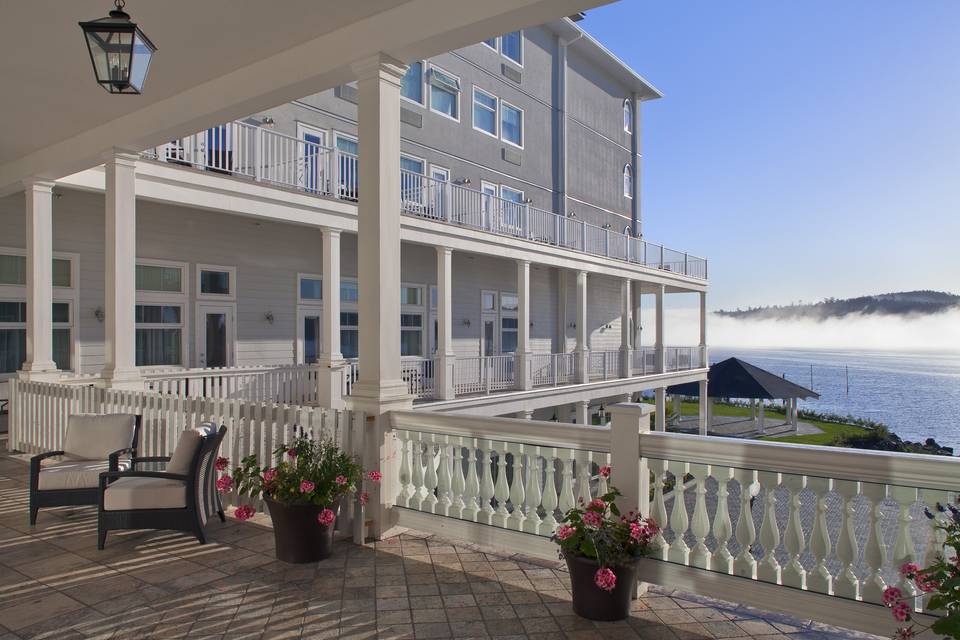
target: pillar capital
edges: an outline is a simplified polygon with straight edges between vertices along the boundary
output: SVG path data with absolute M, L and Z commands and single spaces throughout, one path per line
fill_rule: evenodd
M 52 193 L 52 189 L 55 187 L 55 181 L 39 177 L 32 177 L 22 180 L 22 184 L 25 191 L 31 191 L 35 193 Z
M 350 66 L 360 80 L 377 79 L 395 84 L 399 87 L 401 78 L 405 75 L 408 65 L 382 52 L 379 52 L 355 62 Z
M 139 153 L 133 150 L 123 148 L 115 147 L 104 153 L 102 157 L 105 163 L 110 163 L 135 168 L 136 163 L 139 159 Z

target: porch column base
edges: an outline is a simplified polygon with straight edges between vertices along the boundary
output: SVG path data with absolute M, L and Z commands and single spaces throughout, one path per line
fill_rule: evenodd
M 576 351 L 577 373 L 577 383 L 585 383 L 589 382 L 589 366 L 590 358 L 588 349 L 584 349 Z
M 532 364 L 532 353 L 527 352 L 523 353 L 516 353 L 516 371 L 515 388 L 519 390 L 528 390 L 533 389 Z
M 24 363 L 22 368 L 17 373 L 18 379 L 25 381 L 44 381 L 48 382 L 57 380 L 61 377 L 61 372 L 53 361 L 48 362 L 42 362 Z
M 436 357 L 436 386 L 435 393 L 438 400 L 450 400 L 455 399 L 456 395 L 454 375 L 455 359 L 455 355 L 451 354 Z
M 321 363 L 318 370 L 317 389 L 318 404 L 322 407 L 334 409 L 343 409 L 346 405 L 343 395 L 345 370 L 347 369 L 347 363 L 343 361 L 336 361 L 327 363 Z
M 140 391 L 144 390 L 145 382 L 140 374 L 139 370 L 104 369 L 96 383 L 99 387 L 111 389 L 128 390 L 133 390 Z
M 582 425 L 590 425 L 590 418 L 589 409 L 590 403 L 587 401 L 583 401 L 575 403 L 576 419 L 576 423 Z
M 632 367 L 632 350 L 628 347 L 621 347 L 620 351 L 621 363 L 620 369 L 622 377 L 629 378 L 633 376 Z

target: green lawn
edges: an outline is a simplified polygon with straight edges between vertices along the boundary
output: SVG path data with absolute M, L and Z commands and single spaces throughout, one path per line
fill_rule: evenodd
M 816 445 L 831 445 L 837 435 L 866 431 L 863 427 L 813 420 L 801 420 L 819 427 L 824 432 L 819 434 L 801 435 L 768 436 L 761 439 L 781 442 Z M 750 408 L 721 404 L 715 404 L 714 409 L 714 415 L 721 416 L 750 416 Z M 699 414 L 698 402 L 681 402 L 681 415 L 686 416 L 695 416 Z M 768 410 L 764 412 L 766 416 L 784 418 L 783 412 Z M 672 402 L 668 400 L 668 410 L 672 410 Z

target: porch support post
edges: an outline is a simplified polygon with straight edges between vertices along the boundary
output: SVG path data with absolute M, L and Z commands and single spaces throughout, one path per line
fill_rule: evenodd
M 321 406 L 338 409 L 346 407 L 343 396 L 344 382 L 343 378 L 347 370 L 341 351 L 340 330 L 341 234 L 340 229 L 322 228 L 322 277 L 321 281 L 323 306 L 322 315 L 322 349 L 319 360 L 320 367 L 318 378 L 318 399 Z
M 452 248 L 439 246 L 436 250 L 437 254 L 437 321 L 438 325 L 436 355 L 436 391 L 438 399 L 449 400 L 455 398 L 454 371 L 455 356 L 452 346 Z
M 611 416 L 611 452 L 612 482 L 620 489 L 623 495 L 615 501 L 622 514 L 626 514 L 631 511 L 636 511 L 645 516 L 649 515 L 649 472 L 647 460 L 639 455 L 641 434 L 650 432 L 650 414 L 652 410 L 649 404 L 618 403 L 607 408 Z
M 656 352 L 657 372 L 663 374 L 666 370 L 666 365 L 664 341 L 664 305 L 665 285 L 657 285 L 655 294 L 656 306 L 655 348 Z
M 655 427 L 657 431 L 666 431 L 666 387 L 660 387 L 655 389 Z
M 412 408 L 412 398 L 401 375 L 400 344 L 400 295 L 401 253 L 400 230 L 400 82 L 407 66 L 381 52 L 354 64 L 353 69 L 357 77 L 359 161 L 358 245 L 359 331 L 359 382 L 354 386 L 349 406 L 364 415 L 361 461 L 366 470 L 381 470 L 384 481 L 378 485 L 367 483 L 370 499 L 365 509 L 366 534 L 378 539 L 389 536 L 396 527 L 396 511 L 391 508 L 398 492 L 399 444 L 389 425 L 389 410 Z M 360 527 L 355 533 L 355 541 L 364 535 Z
M 708 408 L 711 401 L 708 395 L 708 382 L 705 378 L 704 380 L 699 381 L 699 400 L 698 404 L 699 418 L 698 426 L 700 435 L 708 435 L 709 421 Z
M 762 399 L 758 399 L 758 433 L 762 435 L 765 433 L 765 407 Z
M 127 389 L 143 389 L 143 381 L 136 366 L 135 341 L 135 312 L 136 296 L 135 279 L 136 257 L 136 209 L 135 174 L 137 154 L 115 149 L 105 160 L 105 361 L 102 373 L 102 384 L 107 387 Z
M 589 354 L 587 316 L 587 271 L 578 271 L 577 277 L 576 328 L 576 347 L 578 370 L 578 382 L 584 383 L 589 381 Z
M 24 183 L 25 202 L 26 254 L 26 292 L 27 296 L 26 313 L 26 358 L 19 371 L 20 379 L 45 380 L 57 379 L 59 372 L 53 360 L 52 343 L 53 328 L 52 317 L 53 288 L 52 281 L 52 195 L 53 182 L 34 180 Z
M 642 327 L 641 323 L 642 311 L 641 297 L 642 291 L 642 283 L 638 281 L 633 281 L 631 302 L 633 307 L 632 314 L 633 323 L 632 324 L 632 348 L 636 350 L 641 349 Z
M 632 330 L 631 321 L 632 312 L 631 291 L 631 281 L 624 278 L 621 282 L 621 343 L 620 347 L 621 357 L 621 377 L 628 378 L 632 376 L 631 341 L 631 334 Z
M 576 413 L 575 422 L 580 425 L 588 425 L 590 422 L 590 414 L 589 409 L 590 405 L 590 401 L 581 401 L 574 404 Z
M 516 261 L 517 271 L 518 313 L 518 326 L 516 358 L 516 367 L 517 373 L 515 384 L 518 389 L 528 390 L 533 388 L 532 369 L 530 342 L 530 261 L 521 259 Z
M 707 327 L 706 292 L 699 293 L 700 313 L 700 355 L 701 367 L 707 368 L 709 365 L 707 343 Z

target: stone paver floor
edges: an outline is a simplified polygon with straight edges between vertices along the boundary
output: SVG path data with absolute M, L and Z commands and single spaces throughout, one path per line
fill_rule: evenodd
M 191 537 L 171 532 L 110 533 L 105 551 L 97 551 L 95 512 L 91 507 L 42 510 L 36 528 L 27 524 L 27 468 L 23 461 L 0 454 L 0 640 L 24 638 L 522 638 L 640 638 L 662 640 L 749 638 L 828 640 L 863 636 L 738 606 L 656 588 L 636 602 L 630 619 L 616 623 L 594 623 L 572 614 L 567 575 L 558 564 L 508 556 L 472 545 L 414 533 L 363 546 L 338 541 L 334 556 L 316 565 L 293 566 L 274 560 L 272 531 L 254 522 L 214 521 L 207 526 L 209 544 L 201 546 Z

